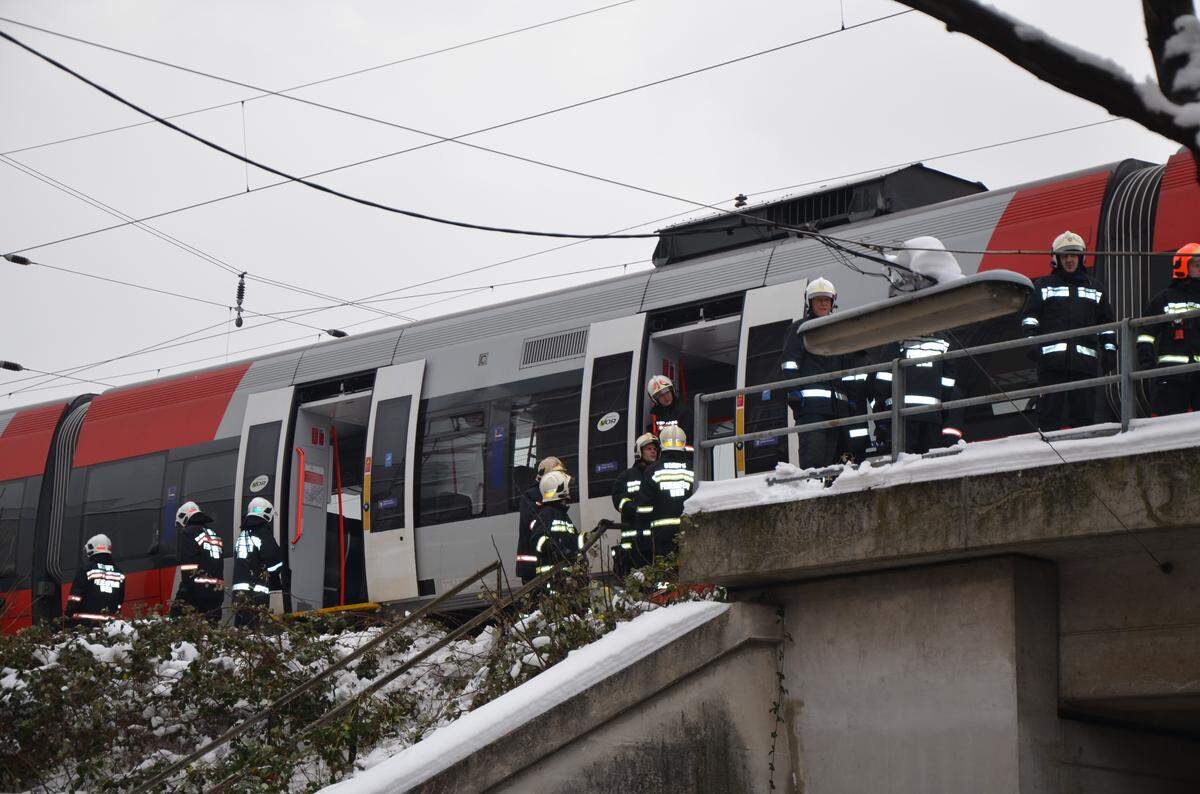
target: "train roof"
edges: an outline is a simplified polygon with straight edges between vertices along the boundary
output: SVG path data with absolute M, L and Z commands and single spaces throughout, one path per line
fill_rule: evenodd
M 253 364 L 239 390 L 257 391 L 296 383 L 313 382 L 420 358 L 429 351 L 523 331 L 586 326 L 590 323 L 754 288 L 803 279 L 809 270 L 833 264 L 826 250 L 814 240 L 781 238 L 745 240 L 739 248 L 694 253 L 668 267 L 658 267 L 461 311 L 339 339 L 329 340 L 124 385 L 105 391 L 105 396 L 159 382 Z M 926 178 L 930 173 L 960 183 L 962 196 L 878 215 L 841 226 L 836 233 L 874 242 L 895 242 L 918 236 L 953 237 L 967 224 L 984 225 L 997 222 L 1003 209 L 1003 198 L 1016 191 L 1115 169 L 1120 163 L 1110 163 L 1068 174 L 980 193 L 982 186 L 918 164 L 872 178 L 869 182 L 907 172 Z M 774 207 L 827 192 L 827 185 L 817 191 L 762 205 L 758 209 Z M 0 415 L 64 402 L 58 399 L 0 410 Z M 674 228 L 720 221 L 719 217 L 692 221 Z

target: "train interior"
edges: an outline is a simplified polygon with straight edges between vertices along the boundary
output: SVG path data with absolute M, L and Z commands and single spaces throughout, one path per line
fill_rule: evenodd
M 289 515 L 288 552 L 293 573 L 292 595 L 296 611 L 367 601 L 362 512 L 365 448 L 371 404 L 371 391 L 361 391 L 353 394 L 339 395 L 301 404 L 297 410 L 293 440 L 293 473 Z M 298 499 L 296 484 L 302 471 L 302 488 Z
M 679 398 L 692 410 L 695 395 L 737 388 L 737 364 L 741 326 L 741 295 L 683 307 L 677 307 L 649 316 L 643 385 L 654 374 L 666 374 L 675 383 Z M 733 398 L 709 404 L 707 437 L 712 438 L 733 434 L 734 429 L 734 402 Z M 731 445 L 723 445 L 707 453 L 714 480 L 735 477 L 734 451 Z M 652 405 L 643 389 L 641 397 L 643 406 L 643 426 L 648 422 Z

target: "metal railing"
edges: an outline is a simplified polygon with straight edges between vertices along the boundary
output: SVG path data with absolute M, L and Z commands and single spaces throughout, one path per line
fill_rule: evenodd
M 894 462 L 906 447 L 904 418 L 921 414 L 1005 402 L 1048 394 L 1119 384 L 1121 433 L 1127 431 L 1135 413 L 1135 386 L 1138 381 L 1200 371 L 1200 361 L 1164 367 L 1137 368 L 1136 329 L 1200 317 L 1200 309 L 1187 312 L 1136 318 L 953 350 L 928 357 L 893 360 L 843 370 L 694 396 L 695 448 L 702 451 L 729 444 L 743 445 L 747 442 L 880 421 L 890 421 L 891 457 Z M 1108 331 L 1117 331 L 1117 373 L 1060 383 L 937 402 L 929 405 L 905 406 L 905 376 L 908 369 L 917 365 L 962 358 L 1096 335 Z M 707 438 L 708 405 L 716 401 L 769 391 L 785 391 L 806 386 L 839 383 L 849 376 L 869 376 L 880 372 L 891 373 L 891 407 L 836 419 L 713 438 Z M 693 468 L 698 479 L 711 479 L 707 454 L 696 454 Z M 1097 360 L 1104 352 L 1097 347 Z

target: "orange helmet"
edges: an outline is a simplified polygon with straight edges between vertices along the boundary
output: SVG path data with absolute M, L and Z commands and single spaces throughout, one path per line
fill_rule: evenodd
M 1200 243 L 1189 243 L 1179 248 L 1173 259 L 1172 279 L 1185 279 L 1188 277 L 1189 265 L 1194 255 L 1200 254 Z

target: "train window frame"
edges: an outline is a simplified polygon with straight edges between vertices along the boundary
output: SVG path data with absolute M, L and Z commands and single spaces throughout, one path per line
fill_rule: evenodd
M 630 453 L 628 438 L 630 389 L 636 387 L 632 372 L 634 351 L 624 351 L 594 358 L 589 390 L 588 432 L 587 439 L 589 456 L 588 489 L 589 498 L 609 497 L 616 479 L 629 467 Z M 599 390 L 615 386 L 624 382 L 624 390 L 613 390 L 613 399 L 620 402 L 600 401 L 596 397 Z M 616 460 L 601 460 L 596 451 L 610 447 L 621 450 Z M 617 423 L 605 423 L 602 430 L 600 420 L 611 413 L 618 413 Z M 613 375 L 609 376 L 603 372 L 613 364 Z M 601 446 L 598 441 L 611 439 L 610 443 Z
M 534 392 L 510 397 L 507 404 L 508 420 L 508 439 L 506 460 L 508 497 L 506 513 L 519 512 L 519 501 L 523 492 L 536 483 L 536 469 L 538 461 L 550 455 L 558 457 L 569 473 L 577 473 L 580 454 L 578 440 L 582 398 L 582 370 L 579 380 L 565 385 L 556 385 Z M 524 446 L 525 462 L 520 468 L 532 468 L 532 482 L 523 482 L 517 477 L 520 443 L 524 437 L 517 431 L 521 414 L 540 402 L 548 401 L 565 401 L 574 408 L 569 413 L 563 412 L 564 419 L 553 424 L 553 429 L 565 431 L 561 437 L 571 441 L 561 448 L 552 445 L 546 449 L 539 448 L 539 443 L 533 440 L 538 429 L 536 423 L 528 437 L 533 442 Z M 529 401 L 518 410 L 518 401 Z
M 235 502 L 237 494 L 237 468 L 238 450 L 233 449 L 206 454 L 190 456 L 182 461 L 182 471 L 178 474 L 179 488 L 179 504 L 192 500 L 198 503 L 203 511 L 214 519 L 213 527 L 221 537 L 224 544 L 224 556 L 228 557 L 232 556 L 237 520 Z M 208 497 L 198 497 L 195 489 L 189 487 L 189 474 L 200 467 L 209 465 L 223 459 L 228 469 L 228 481 L 227 496 L 215 499 Z M 221 506 L 219 511 L 213 505 Z
M 559 393 L 558 397 L 571 401 L 574 431 L 570 434 L 570 450 L 536 451 L 542 456 L 553 454 L 576 466 L 578 461 L 578 423 L 581 412 L 583 385 L 583 368 L 575 368 L 508 383 L 424 399 L 420 402 L 416 442 L 418 470 L 413 484 L 416 508 L 415 527 L 426 527 L 510 514 L 519 511 L 514 484 L 516 444 L 513 421 L 514 407 L 524 401 Z M 469 517 L 440 518 L 436 509 L 429 510 L 423 507 L 431 502 L 423 497 L 427 489 L 425 479 L 430 420 L 450 414 L 464 414 L 470 411 L 481 411 L 484 437 L 481 449 L 483 486 L 481 493 L 482 508 Z
M 417 455 L 418 469 L 415 479 L 415 525 L 423 527 L 481 518 L 487 515 L 487 455 L 490 420 L 490 401 L 477 401 L 441 408 L 423 406 L 419 419 L 420 435 Z M 429 484 L 442 481 L 428 478 L 437 470 L 430 463 L 431 455 L 438 451 L 435 447 L 446 438 L 450 439 L 449 453 L 455 457 L 461 452 L 472 457 L 478 456 L 477 476 L 472 480 L 475 484 L 471 490 L 479 489 L 477 494 L 462 493 L 455 482 L 456 490 L 439 492 L 426 499 L 425 494 Z M 437 500 L 448 495 L 470 498 L 470 514 L 465 516 L 437 507 Z M 449 420 L 449 430 L 434 434 L 429 431 L 434 422 Z M 451 477 L 457 481 L 458 457 L 450 461 Z M 453 443 L 469 437 L 479 439 L 456 447 Z M 470 426 L 462 420 L 478 416 L 478 423 L 470 422 Z M 429 449 L 431 437 L 435 449 Z
M 153 539 L 162 528 L 157 523 L 162 521 L 163 496 L 168 456 L 165 450 L 159 452 L 95 464 L 86 467 L 80 495 L 81 499 L 78 532 L 73 568 L 83 560 L 82 544 L 93 534 L 100 533 L 107 534 L 113 543 L 114 562 L 127 563 L 153 559 L 150 551 Z M 96 519 L 105 512 L 89 510 L 90 505 L 101 500 L 89 497 L 95 480 L 102 475 L 107 476 L 111 472 L 147 465 L 157 468 L 157 477 L 148 471 L 136 476 L 131 472 L 113 478 L 114 482 L 131 483 L 135 482 L 146 491 L 137 496 L 147 496 L 146 506 L 120 512 L 147 513 L 152 523 L 145 534 L 144 543 L 138 542 L 136 534 L 125 527 L 112 525 L 119 523 L 114 519 Z M 129 498 L 127 492 L 120 495 L 122 499 Z M 134 534 L 133 542 L 128 538 L 128 534 Z M 64 547 L 63 552 L 69 556 L 70 551 Z M 72 558 L 68 556 L 64 562 Z
M 787 335 L 795 321 L 781 320 L 751 326 L 748 330 L 745 369 L 745 383 L 747 387 L 774 382 L 786 378 L 780 367 L 783 349 L 787 341 Z M 787 427 L 788 418 L 787 396 L 785 392 L 762 391 L 747 393 L 744 408 L 744 433 Z M 788 443 L 786 437 L 769 438 L 748 443 L 745 450 L 745 475 L 774 471 L 777 462 L 788 462 Z M 778 340 L 778 347 L 765 348 L 764 342 Z M 759 371 L 758 364 L 768 362 Z M 774 417 L 781 421 L 771 421 Z
M 404 528 L 406 524 L 407 455 L 412 401 L 417 398 L 411 394 L 380 400 L 376 407 L 374 432 L 370 442 L 371 466 L 370 493 L 366 495 L 366 501 L 370 505 L 372 533 Z
M 26 522 L 25 509 L 25 502 L 29 485 L 28 478 L 16 478 L 0 482 L 0 581 L 13 580 L 22 576 L 21 566 L 22 552 L 25 545 L 22 541 Z M 8 511 L 15 508 L 15 517 L 6 515 Z M 11 530 L 11 544 L 7 538 L 8 530 Z

